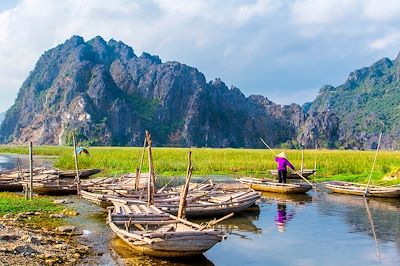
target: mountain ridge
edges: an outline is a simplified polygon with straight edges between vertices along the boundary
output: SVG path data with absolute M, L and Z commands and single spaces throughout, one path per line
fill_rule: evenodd
M 144 52 L 138 57 L 132 48 L 120 41 L 110 40 L 106 42 L 100 35 L 86 42 L 79 36 L 73 36 L 65 42 L 47 51 L 42 55 L 22 86 L 14 104 L 7 112 L 0 129 L 0 140 L 5 143 L 22 143 L 33 141 L 38 144 L 70 144 L 72 131 L 79 136 L 80 140 L 92 145 L 141 145 L 144 129 L 149 129 L 153 134 L 156 145 L 163 146 L 247 147 L 262 147 L 258 137 L 264 137 L 272 146 L 296 147 L 303 145 L 310 148 L 315 146 L 331 148 L 340 147 L 353 148 L 346 138 L 348 127 L 341 126 L 341 122 L 345 117 L 344 113 L 330 108 L 332 104 L 328 99 L 331 91 L 360 86 L 361 78 L 366 79 L 364 75 L 370 75 L 369 80 L 375 77 L 381 78 L 380 72 L 393 68 L 395 60 L 384 60 L 375 66 L 376 71 L 359 69 L 349 76 L 354 76 L 347 86 L 340 87 L 324 86 L 314 102 L 301 106 L 297 104 L 279 105 L 260 95 L 251 95 L 247 97 L 237 88 L 233 86 L 229 88 L 218 78 L 208 82 L 202 73 L 195 68 L 174 61 L 162 62 L 159 57 Z M 374 138 L 369 135 L 365 145 L 354 143 L 354 148 L 364 149 L 375 145 L 369 140 Z M 385 141 L 384 146 L 392 149 L 396 144 Z

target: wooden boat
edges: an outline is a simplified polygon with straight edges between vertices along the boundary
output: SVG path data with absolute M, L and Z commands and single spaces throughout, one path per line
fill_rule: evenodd
M 315 169 L 303 169 L 303 170 L 298 172 L 304 177 L 308 179 L 309 176 L 313 175 L 316 171 Z M 287 175 L 287 179 L 303 179 L 300 176 L 293 172 L 288 172 Z M 278 170 L 268 170 L 271 175 L 277 178 L 278 176 Z
M 10 178 L 6 178 L 0 177 L 0 192 L 5 192 L 3 191 L 12 192 L 19 192 L 23 191 L 23 186 L 19 182 L 14 179 Z
M 222 216 L 231 213 L 237 213 L 246 209 L 255 204 L 256 200 L 260 198 L 260 194 L 254 191 L 248 191 L 234 192 L 200 192 L 192 191 L 188 194 L 187 198 L 186 217 L 193 217 Z M 106 207 L 111 205 L 111 202 L 118 202 L 121 204 L 129 205 L 133 204 L 138 200 L 147 201 L 147 193 L 138 194 L 140 193 L 122 196 L 82 191 L 81 193 L 82 197 L 102 207 Z M 164 192 L 162 193 L 155 193 L 154 199 L 156 207 L 163 211 L 174 215 L 178 213 L 179 205 L 180 195 L 175 193 Z
M 134 250 L 144 254 L 159 257 L 172 257 L 195 256 L 200 255 L 205 252 L 224 239 L 224 235 L 221 231 L 213 229 L 208 229 L 199 225 L 163 212 L 155 206 L 148 206 L 143 202 L 136 201 L 135 203 L 128 206 L 114 201 L 114 207 L 109 209 L 108 214 L 108 223 L 113 232 Z
M 60 195 L 77 194 L 77 184 L 74 178 L 61 178 L 57 175 L 34 175 L 32 184 L 34 192 L 40 195 Z M 87 189 L 92 186 L 95 186 L 111 182 L 111 178 L 94 178 L 96 179 L 85 180 L 81 181 L 80 185 L 82 190 Z M 19 182 L 23 185 L 28 185 L 29 181 L 25 180 Z
M 88 178 L 93 175 L 100 173 L 103 170 L 99 169 L 83 169 L 79 171 L 79 177 L 85 179 L 83 178 Z M 76 176 L 76 171 L 74 170 L 68 170 L 66 171 L 58 170 L 58 174 L 60 178 L 75 178 Z
M 267 192 L 282 193 L 290 194 L 299 193 L 305 193 L 310 190 L 312 186 L 308 184 L 298 182 L 296 183 L 279 183 L 268 180 L 259 179 L 245 178 L 240 178 L 239 181 L 244 184 L 255 190 L 263 191 Z
M 322 183 L 324 187 L 336 193 L 348 194 L 353 195 L 364 196 L 365 191 L 368 185 L 364 184 L 358 184 L 349 182 L 335 181 L 328 181 Z M 395 187 L 373 186 L 368 186 L 368 192 L 365 196 L 372 197 L 378 197 L 393 198 L 400 197 L 400 187 Z

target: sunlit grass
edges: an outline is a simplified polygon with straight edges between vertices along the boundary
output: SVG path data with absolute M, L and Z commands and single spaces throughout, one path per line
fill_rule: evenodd
M 192 150 L 192 161 L 195 175 L 214 175 L 257 176 L 268 176 L 268 169 L 276 168 L 274 156 L 268 149 L 231 149 L 195 148 L 153 148 L 154 163 L 157 174 L 166 176 L 185 175 L 187 164 L 187 151 Z M 304 167 L 310 169 L 316 164 L 317 174 L 314 179 L 319 181 L 334 179 L 358 182 L 365 182 L 369 176 L 374 156 L 374 151 L 330 150 L 304 150 Z M 134 172 L 139 163 L 143 148 L 115 147 L 90 147 L 91 158 L 85 155 L 79 155 L 79 168 L 100 168 L 104 170 L 103 175 L 112 175 L 129 172 Z M 373 176 L 373 180 L 378 183 L 385 174 L 400 168 L 400 153 L 396 151 L 379 151 Z M 55 161 L 55 166 L 64 169 L 74 169 L 73 147 L 40 146 L 34 148 L 34 155 L 56 155 L 60 157 Z M 297 169 L 300 169 L 301 159 L 301 150 L 285 150 L 289 159 Z M 0 149 L 0 153 L 28 153 L 27 147 L 2 145 Z M 147 152 L 146 150 L 142 172 L 148 171 Z M 275 152 L 281 152 L 278 148 Z
M 13 215 L 26 212 L 38 212 L 41 214 L 30 216 L 29 215 L 29 219 L 21 219 L 20 223 L 28 225 L 33 228 L 42 228 L 44 227 L 49 229 L 57 227 L 66 223 L 62 219 L 53 219 L 48 216 L 52 213 L 60 213 L 64 208 L 60 206 L 53 203 L 53 199 L 49 197 L 41 196 L 36 196 L 31 200 L 27 200 L 21 195 L 13 193 L 0 192 L 0 215 L 9 214 Z

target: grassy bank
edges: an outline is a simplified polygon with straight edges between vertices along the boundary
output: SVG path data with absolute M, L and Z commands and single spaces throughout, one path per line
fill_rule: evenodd
M 49 218 L 49 213 L 60 213 L 63 209 L 63 207 L 53 203 L 53 199 L 48 197 L 35 197 L 31 200 L 27 200 L 21 195 L 13 193 L 4 192 L 0 192 L 0 216 L 7 214 L 14 215 L 21 213 L 30 212 L 40 212 L 39 215 L 32 216 L 28 219 L 23 219 L 21 222 L 30 226 L 34 228 L 54 228 L 65 223 L 59 219 L 55 219 Z
M 273 155 L 270 151 L 263 149 L 227 149 L 191 148 L 194 171 L 194 175 L 213 175 L 268 176 L 267 170 L 276 168 Z M 305 168 L 313 168 L 316 159 L 317 171 L 316 181 L 320 181 L 334 178 L 347 181 L 364 182 L 368 179 L 374 156 L 374 151 L 363 151 L 321 150 L 316 152 L 312 150 L 305 150 L 304 155 Z M 84 155 L 79 156 L 79 164 L 81 168 L 104 168 L 104 174 L 109 175 L 132 172 L 138 167 L 143 148 L 109 147 L 90 147 L 91 158 Z M 184 175 L 186 170 L 188 148 L 153 148 L 153 155 L 156 172 L 160 175 Z M 382 177 L 390 172 L 400 168 L 400 152 L 394 151 L 380 151 L 373 176 L 374 182 L 380 182 Z M 55 162 L 55 166 L 64 169 L 74 169 L 74 163 L 72 147 L 34 146 L 34 155 L 55 155 L 60 156 Z M 286 150 L 289 159 L 299 170 L 301 162 L 301 150 Z M 28 153 L 27 147 L 17 146 L 0 146 L 0 153 Z M 143 171 L 147 171 L 147 154 L 146 152 Z M 395 180 L 387 183 L 400 182 Z

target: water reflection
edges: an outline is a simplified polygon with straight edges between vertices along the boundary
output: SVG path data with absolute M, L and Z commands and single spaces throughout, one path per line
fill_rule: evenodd
M 286 203 L 295 204 L 293 205 L 301 204 L 301 205 L 312 201 L 314 199 L 308 194 L 283 194 L 279 193 L 263 192 L 262 194 L 261 201 L 268 202 L 275 202 L 277 201 L 282 203 Z
M 377 257 L 381 258 L 381 245 L 384 243 L 395 243 L 397 250 L 400 256 L 400 201 L 399 199 L 385 198 L 365 198 L 356 196 L 331 193 L 320 197 L 325 203 L 325 207 L 320 204 L 317 205 L 320 212 L 325 215 L 332 216 L 336 216 L 340 215 L 348 226 L 348 229 L 351 234 L 366 234 L 375 242 L 376 248 L 376 253 Z
M 293 219 L 295 212 L 296 211 L 292 210 L 287 211 L 287 206 L 285 202 L 278 202 L 277 205 L 277 214 L 275 217 L 275 223 L 279 232 L 283 233 L 285 230 L 286 223 L 292 219 Z

